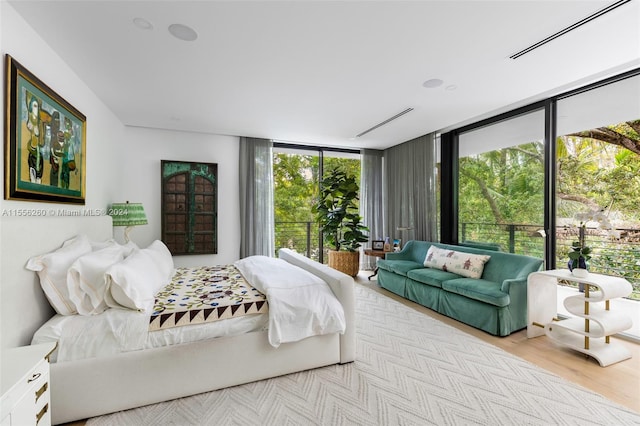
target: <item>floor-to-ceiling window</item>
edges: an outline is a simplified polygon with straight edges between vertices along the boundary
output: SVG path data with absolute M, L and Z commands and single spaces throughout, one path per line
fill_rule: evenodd
M 442 206 L 441 200 L 442 188 L 442 164 L 441 141 L 441 135 L 437 134 L 435 138 L 436 150 L 435 168 L 434 173 L 434 177 L 436 184 L 436 224 L 437 222 L 436 236 L 433 240 L 440 241 L 441 222 Z
M 443 170 L 442 194 L 443 210 L 441 235 L 444 242 L 461 243 L 468 241 L 495 244 L 502 250 L 544 257 L 546 269 L 567 268 L 568 254 L 575 240 L 584 239 L 591 248 L 590 271 L 625 277 L 633 285 L 633 293 L 622 301 L 634 320 L 633 328 L 624 334 L 640 339 L 640 164 L 640 68 L 562 95 L 442 134 Z
M 326 250 L 323 246 L 318 226 L 312 214 L 312 206 L 318 194 L 319 179 L 325 172 L 334 168 L 339 168 L 355 176 L 359 182 L 361 169 L 360 152 L 351 150 L 339 150 L 328 148 L 305 147 L 281 144 L 274 144 L 273 171 L 274 175 L 274 202 L 275 248 L 287 247 L 320 262 L 326 261 L 327 257 Z
M 569 252 L 575 242 L 582 241 L 591 251 L 588 263 L 589 270 L 593 272 L 624 277 L 633 284 L 633 294 L 627 299 L 635 304 L 635 317 L 637 322 L 640 310 L 640 75 L 628 78 L 582 92 L 563 97 L 557 101 L 556 176 L 556 264 L 560 267 L 566 267 Z M 640 338 L 640 324 L 636 323 L 630 332 Z
M 318 228 L 311 211 L 314 200 L 318 193 L 319 159 L 319 153 L 312 151 L 278 147 L 273 150 L 274 195 L 275 248 L 289 248 L 305 255 L 315 260 L 319 260 Z
M 508 252 L 543 257 L 544 249 L 544 144 L 544 111 L 538 110 L 459 134 L 458 242 L 462 244 L 488 245 Z

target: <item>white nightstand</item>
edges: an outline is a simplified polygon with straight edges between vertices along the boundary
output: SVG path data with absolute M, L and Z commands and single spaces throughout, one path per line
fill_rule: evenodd
M 2 350 L 0 357 L 0 426 L 17 426 L 30 425 L 47 426 L 51 425 L 50 402 L 49 365 L 48 357 L 56 347 L 55 342 L 37 345 L 27 346 Z

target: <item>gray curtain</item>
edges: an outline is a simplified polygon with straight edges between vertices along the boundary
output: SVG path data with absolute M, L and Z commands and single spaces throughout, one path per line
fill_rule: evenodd
M 383 197 L 383 151 L 366 149 L 361 150 L 362 163 L 360 197 L 360 211 L 363 218 L 364 225 L 368 227 L 369 241 L 383 239 L 385 232 L 384 228 L 383 213 L 384 200 Z M 375 268 L 377 258 L 363 255 L 361 262 L 361 269 L 371 270 Z
M 436 146 L 434 134 L 428 134 L 390 148 L 384 151 L 386 181 L 385 182 L 385 234 L 392 239 L 402 239 L 402 244 L 411 239 L 430 241 L 437 241 L 436 163 Z
M 240 258 L 255 255 L 275 256 L 274 244 L 274 218 L 272 148 L 272 141 L 263 139 L 240 137 L 239 165 L 241 233 L 240 248 Z

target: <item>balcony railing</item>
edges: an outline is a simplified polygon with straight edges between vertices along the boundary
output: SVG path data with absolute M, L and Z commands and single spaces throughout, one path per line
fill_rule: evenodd
M 612 239 L 608 237 L 606 232 L 595 228 L 587 228 L 585 234 L 585 242 L 592 250 L 592 257 L 588 268 L 593 272 L 623 277 L 633 285 L 633 292 L 630 298 L 640 300 L 640 229 L 618 228 L 614 230 L 620 233 L 620 239 Z M 503 251 L 544 258 L 544 239 L 541 225 L 477 223 L 461 223 L 460 241 L 474 241 L 487 242 L 499 244 Z M 558 226 L 556 230 L 556 262 L 558 268 L 566 268 L 572 243 L 578 240 L 580 229 L 575 227 Z
M 630 298 L 640 300 L 640 229 L 616 229 L 621 235 L 621 239 L 611 240 L 601 230 L 586 228 L 586 243 L 594 250 L 590 264 L 590 270 L 599 273 L 624 277 L 632 284 L 634 290 Z M 460 229 L 460 242 L 468 241 L 498 244 L 502 251 L 544 258 L 544 239 L 541 225 L 480 223 L 462 223 Z M 314 260 L 319 259 L 318 226 L 315 222 L 275 222 L 276 247 L 287 247 L 302 253 Z M 578 240 L 578 232 L 577 228 L 556 227 L 557 261 L 558 268 L 565 268 L 572 242 Z
M 289 248 L 303 254 L 312 259 L 317 261 L 319 258 L 319 231 L 318 224 L 314 222 L 308 221 L 306 222 L 275 222 L 275 229 L 276 249 L 283 247 Z

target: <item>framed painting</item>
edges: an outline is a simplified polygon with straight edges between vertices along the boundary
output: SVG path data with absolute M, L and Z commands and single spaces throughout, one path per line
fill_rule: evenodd
M 384 250 L 384 241 L 382 240 L 373 240 L 372 243 L 372 250 L 376 250 L 380 251 Z
M 86 166 L 86 117 L 30 72 L 7 54 L 5 60 L 5 199 L 81 204 L 85 204 Z

